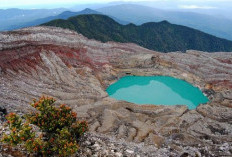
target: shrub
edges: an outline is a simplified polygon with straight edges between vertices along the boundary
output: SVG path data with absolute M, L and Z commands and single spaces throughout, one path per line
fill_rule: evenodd
M 71 108 L 65 105 L 61 105 L 57 108 L 52 105 L 56 102 L 53 98 L 45 97 L 41 97 L 38 101 L 34 100 L 34 102 L 30 105 L 39 111 L 35 112 L 23 116 L 24 120 L 20 117 L 14 113 L 11 113 L 6 116 L 10 131 L 9 135 L 4 134 L 1 141 L 8 144 L 12 146 L 21 145 L 26 148 L 26 149 L 30 154 L 34 154 L 42 156 L 51 156 L 55 155 L 62 156 L 69 156 L 74 153 L 78 150 L 78 138 L 86 132 L 88 128 L 86 121 L 77 121 L 77 114 L 71 110 Z M 35 129 L 32 129 L 33 125 L 38 126 L 41 132 L 36 134 Z

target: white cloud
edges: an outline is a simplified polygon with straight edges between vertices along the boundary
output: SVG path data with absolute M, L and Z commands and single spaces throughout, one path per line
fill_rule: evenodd
M 179 5 L 178 7 L 182 9 L 216 9 L 217 7 L 210 6 L 206 6 L 192 5 Z

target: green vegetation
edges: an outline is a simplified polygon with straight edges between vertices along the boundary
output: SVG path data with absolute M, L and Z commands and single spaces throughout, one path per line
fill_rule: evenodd
M 86 121 L 78 122 L 76 113 L 71 111 L 71 108 L 67 107 L 66 105 L 62 105 L 58 108 L 51 105 L 56 101 L 52 98 L 48 98 L 42 97 L 39 101 L 34 101 L 31 105 L 40 112 L 32 113 L 24 116 L 25 120 L 24 120 L 14 113 L 10 113 L 7 117 L 9 127 L 11 131 L 9 135 L 3 135 L 2 142 L 10 144 L 11 146 L 15 146 L 20 144 L 24 146 L 30 154 L 41 156 L 51 156 L 55 155 L 64 156 L 69 156 L 73 154 L 78 150 L 78 146 L 77 142 L 78 138 L 86 132 L 88 128 Z M 34 126 L 37 126 L 41 132 L 39 133 L 34 130 L 36 130 Z
M 79 16 L 72 17 L 67 20 L 56 20 L 43 24 L 47 26 L 53 26 L 70 29 L 78 32 L 91 39 L 95 39 L 104 42 L 110 41 L 123 42 L 132 42 L 149 49 L 164 52 L 179 51 L 183 51 L 191 49 L 196 50 L 212 52 L 223 51 L 227 52 L 232 51 L 232 43 L 231 41 L 215 37 L 197 30 L 193 29 L 183 26 L 172 24 L 166 21 L 164 21 L 157 23 L 153 22 L 144 24 L 139 26 L 133 25 L 135 24 L 121 25 L 110 18 L 104 15 L 81 15 Z
M 211 34 L 218 37 L 227 39 L 232 41 L 232 20 L 226 18 L 222 16 L 218 17 L 213 15 L 208 15 L 204 13 L 196 13 L 189 10 L 181 11 L 168 9 L 162 10 L 163 9 L 158 9 L 154 6 L 150 6 L 150 7 L 142 5 L 130 4 L 118 4 L 120 5 L 107 6 L 103 8 L 102 8 L 96 10 L 100 12 L 103 14 L 108 16 L 112 16 L 122 20 L 127 21 L 134 24 L 139 25 L 149 22 L 159 22 L 165 20 L 169 21 L 171 23 L 185 26 L 199 30 L 209 34 Z M 217 12 L 218 12 L 218 10 L 214 9 L 210 11 Z M 171 3 L 170 1 L 167 3 Z

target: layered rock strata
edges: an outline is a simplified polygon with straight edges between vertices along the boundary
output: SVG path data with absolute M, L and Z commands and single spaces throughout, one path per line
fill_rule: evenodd
M 32 27 L 11 32 L 0 33 L 0 106 L 4 107 L 10 112 L 18 112 L 25 113 L 32 110 L 29 103 L 35 98 L 45 95 L 51 96 L 57 99 L 57 103 L 62 103 L 69 104 L 78 114 L 79 118 L 88 120 L 90 127 L 90 133 L 99 134 L 103 135 L 107 138 L 114 138 L 139 145 L 143 144 L 144 153 L 148 147 L 153 147 L 157 151 L 168 147 L 166 155 L 180 155 L 186 153 L 193 155 L 218 156 L 232 156 L 232 53 L 219 52 L 215 53 L 200 52 L 191 50 L 186 53 L 174 52 L 165 54 L 149 50 L 130 43 L 126 44 L 114 43 L 115 42 L 102 43 L 94 40 L 90 40 L 75 32 L 58 28 L 46 27 Z M 119 101 L 109 98 L 105 90 L 109 85 L 115 82 L 121 77 L 126 75 L 140 75 L 144 76 L 159 75 L 166 75 L 171 76 L 185 80 L 200 88 L 210 99 L 209 103 L 200 105 L 194 110 L 190 110 L 185 106 L 178 105 L 174 106 L 137 105 L 123 101 Z

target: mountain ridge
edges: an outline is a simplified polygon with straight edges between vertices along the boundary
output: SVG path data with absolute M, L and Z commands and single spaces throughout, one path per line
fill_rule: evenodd
M 146 6 L 135 4 L 119 4 L 121 5 L 117 5 L 105 7 L 97 9 L 97 11 L 101 12 L 107 15 L 113 16 L 126 21 L 131 22 L 137 25 L 140 25 L 147 22 L 157 22 L 165 20 L 167 20 L 174 24 L 177 24 L 186 26 L 200 30 L 204 32 L 221 38 L 225 38 L 229 40 L 232 40 L 232 29 L 231 31 L 232 24 L 232 20 L 217 17 L 210 15 L 200 13 L 192 12 L 187 12 L 175 10 L 164 10 Z
M 78 12 L 74 12 L 74 11 L 67 10 L 57 15 L 53 16 L 49 16 L 44 18 L 40 18 L 32 21 L 21 24 L 13 25 L 9 26 L 10 30 L 19 29 L 21 28 L 34 26 L 38 25 L 54 20 L 62 19 L 64 20 L 69 18 L 69 17 L 81 15 L 96 14 L 103 14 L 103 13 L 93 10 L 89 8 L 85 8 L 85 9 Z M 109 16 L 113 19 L 119 23 L 124 25 L 130 23 L 119 19 L 112 16 Z
M 163 21 L 158 23 L 152 22 L 146 23 L 139 26 L 132 24 L 125 25 L 121 25 L 109 17 L 105 15 L 90 14 L 92 15 L 81 15 L 72 17 L 65 20 L 57 20 L 51 21 L 42 25 L 59 27 L 74 30 L 78 32 L 91 39 L 95 39 L 104 42 L 110 41 L 123 42 L 131 42 L 152 50 L 160 51 L 164 52 L 179 51 L 184 51 L 190 49 L 198 50 L 203 51 L 214 52 L 221 51 L 232 52 L 232 42 L 228 40 L 219 38 L 213 36 L 191 28 L 183 26 L 172 24 L 167 21 Z

